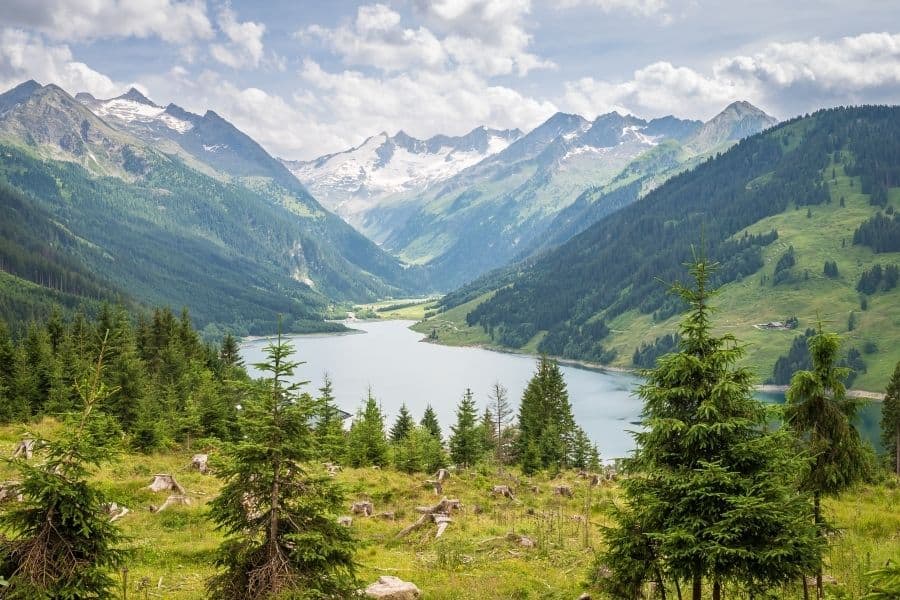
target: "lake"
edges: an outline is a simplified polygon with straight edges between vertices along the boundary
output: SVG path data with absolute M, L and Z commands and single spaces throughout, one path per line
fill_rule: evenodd
M 401 404 L 405 403 L 417 422 L 428 403 L 435 409 L 446 437 L 455 419 L 455 408 L 466 388 L 471 388 L 481 409 L 487 401 L 491 386 L 498 380 L 508 389 L 511 406 L 516 407 L 527 383 L 535 369 L 536 358 L 529 356 L 468 347 L 450 347 L 421 341 L 424 336 L 409 329 L 412 321 L 354 321 L 347 325 L 359 331 L 354 333 L 293 335 L 289 337 L 296 350 L 295 360 L 306 361 L 296 371 L 297 379 L 311 382 L 304 389 L 315 396 L 326 372 L 331 376 L 338 407 L 353 414 L 364 401 L 367 389 L 371 387 L 381 406 L 388 428 L 393 422 Z M 562 370 L 566 381 L 575 419 L 597 445 L 604 459 L 625 456 L 634 445 L 628 430 L 634 428 L 641 409 L 641 401 L 632 394 L 640 379 L 628 374 L 563 365 Z M 263 360 L 267 339 L 252 339 L 241 344 L 241 355 L 248 366 Z M 874 442 L 877 438 L 878 406 L 868 406 L 863 411 L 861 425 L 865 436 Z M 765 399 L 772 401 L 784 400 L 776 395 L 766 395 Z M 259 375 L 250 367 L 251 375 Z

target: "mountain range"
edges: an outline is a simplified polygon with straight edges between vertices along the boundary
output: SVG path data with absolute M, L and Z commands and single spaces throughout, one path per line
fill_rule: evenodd
M 278 314 L 303 321 L 320 319 L 329 302 L 356 301 L 420 292 L 425 286 L 421 271 L 407 268 L 319 204 L 287 169 L 249 137 L 211 111 L 200 117 L 171 105 L 163 109 L 134 90 L 105 101 L 81 93 L 76 99 L 57 86 L 28 82 L 0 95 L 0 181 L 36 214 L 44 215 L 67 241 L 62 247 L 88 271 L 135 296 L 138 301 L 189 307 L 201 324 L 242 323 L 244 331 L 273 325 Z
M 666 117 L 648 120 L 613 112 L 589 121 L 579 115 L 558 113 L 530 132 L 478 128 L 460 138 L 441 136 L 419 141 L 401 132 L 393 137 L 383 133 L 354 148 L 306 162 L 285 162 L 292 172 L 329 207 L 337 211 L 361 231 L 410 264 L 429 265 L 435 279 L 452 288 L 491 269 L 546 248 L 549 242 L 561 243 L 579 231 L 572 223 L 587 225 L 637 199 L 670 176 L 722 150 L 742 138 L 774 125 L 776 120 L 746 102 L 735 102 L 707 122 Z

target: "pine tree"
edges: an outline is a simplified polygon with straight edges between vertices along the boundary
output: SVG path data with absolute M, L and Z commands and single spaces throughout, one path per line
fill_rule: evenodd
M 591 465 L 594 447 L 586 434 L 581 427 L 576 426 L 573 438 L 573 443 L 571 452 L 570 463 L 573 468 L 580 469 L 588 469 Z
M 427 405 L 420 423 L 426 430 L 440 442 L 442 439 L 442 432 L 435 412 L 430 404 Z
M 102 491 L 88 480 L 94 469 L 110 459 L 110 449 L 92 436 L 99 414 L 98 407 L 109 390 L 103 385 L 104 351 L 102 344 L 96 364 L 79 388 L 82 405 L 81 414 L 69 420 L 61 440 L 42 442 L 47 452 L 47 459 L 34 465 L 23 460 L 15 463 L 22 480 L 19 489 L 25 501 L 0 514 L 0 525 L 13 535 L 0 540 L 0 567 L 8 583 L 2 597 L 22 600 L 60 598 L 83 599 L 112 597 L 114 581 L 110 574 L 123 565 L 124 553 L 118 546 L 122 539 L 117 527 L 110 522 L 104 507 L 106 499 Z
M 882 407 L 881 428 L 883 444 L 887 452 L 895 473 L 900 477 L 900 362 L 898 362 L 887 387 Z
M 243 366 L 243 361 L 240 356 L 239 351 L 239 345 L 236 339 L 231 333 L 227 333 L 222 341 L 219 355 L 225 367 Z
M 267 360 L 253 366 L 267 375 L 248 397 L 243 413 L 243 440 L 226 447 L 224 463 L 217 468 L 216 474 L 223 482 L 222 492 L 212 503 L 210 517 L 226 536 L 216 561 L 220 571 L 207 582 L 210 595 L 216 598 L 244 600 L 283 597 L 344 597 L 352 594 L 355 587 L 352 539 L 347 529 L 337 524 L 334 514 L 342 502 L 342 495 L 329 478 L 308 473 L 305 464 L 315 457 L 315 440 L 309 425 L 315 411 L 315 404 L 309 395 L 298 392 L 303 382 L 289 382 L 299 362 L 290 361 L 295 349 L 280 334 L 266 349 Z
M 431 473 L 446 465 L 446 457 L 439 441 L 426 429 L 422 426 L 414 426 L 405 437 L 395 444 L 393 456 L 394 465 L 398 470 L 408 473 L 422 472 Z
M 813 493 L 814 521 L 820 536 L 825 536 L 824 524 L 821 512 L 821 496 L 837 494 L 862 478 L 864 474 L 863 467 L 866 463 L 863 446 L 858 432 L 852 424 L 857 408 L 857 402 L 847 398 L 844 382 L 851 369 L 836 366 L 841 341 L 837 334 L 823 332 L 820 324 L 817 334 L 810 338 L 808 344 L 813 370 L 795 372 L 786 395 L 785 421 L 805 447 L 812 461 L 801 483 L 801 489 Z M 816 573 L 817 598 L 823 597 L 822 573 L 820 565 Z
M 567 466 L 575 425 L 565 383 L 558 362 L 542 356 L 538 361 L 537 370 L 527 385 L 521 402 L 519 414 L 519 434 L 517 452 L 523 458 L 533 444 L 539 453 L 541 468 L 561 469 Z
M 495 432 L 495 420 L 493 414 L 489 405 L 487 405 L 482 414 L 481 421 L 479 425 L 480 435 L 482 446 L 480 452 L 480 456 L 490 456 L 494 458 L 497 444 L 497 440 Z
M 467 388 L 457 408 L 457 422 L 451 429 L 452 433 L 449 442 L 451 460 L 457 465 L 469 467 L 475 464 L 479 458 L 482 448 L 481 431 L 477 423 L 477 410 L 472 391 Z
M 343 462 L 346 452 L 345 448 L 347 437 L 343 427 L 343 419 L 339 410 L 336 406 L 333 391 L 333 386 L 330 376 L 326 373 L 323 380 L 323 385 L 319 390 L 318 405 L 319 409 L 315 429 L 319 450 L 319 458 L 334 463 L 339 463 Z
M 390 431 L 390 442 L 397 443 L 401 441 L 408 435 L 415 425 L 414 421 L 404 402 L 401 406 L 396 420 Z
M 751 371 L 735 366 L 744 350 L 731 335 L 712 336 L 709 281 L 714 265 L 699 260 L 691 266 L 696 288 L 674 287 L 690 310 L 682 323 L 679 351 L 659 358 L 656 367 L 645 372 L 647 380 L 638 390 L 644 402 L 643 431 L 636 433 L 637 451 L 624 465 L 631 476 L 623 481 L 626 503 L 624 516 L 607 533 L 608 549 L 599 556 L 597 573 L 609 573 L 600 584 L 616 597 L 625 598 L 646 581 L 656 581 L 662 590 L 667 580 L 691 582 L 693 600 L 701 599 L 704 579 L 712 583 L 712 598 L 719 600 L 723 582 L 733 581 L 754 594 L 797 578 L 819 564 L 822 547 L 808 518 L 808 506 L 791 485 L 799 470 L 784 431 L 767 432 L 767 411 L 752 395 Z
M 377 466 L 384 466 L 388 463 L 389 447 L 385 437 L 383 416 L 371 389 L 369 389 L 364 410 L 358 411 L 350 430 L 348 438 L 347 451 L 347 458 L 352 467 Z

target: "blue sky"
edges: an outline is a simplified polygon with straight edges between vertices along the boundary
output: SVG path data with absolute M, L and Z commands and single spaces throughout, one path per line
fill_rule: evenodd
M 589 118 L 613 110 L 649 117 L 669 114 L 706 120 L 733 100 L 746 99 L 781 119 L 837 104 L 900 103 L 900 12 L 896 0 L 833 1 L 591 0 L 383 0 L 379 2 L 320 1 L 116 0 L 0 0 L 0 87 L 5 89 L 29 78 L 102 97 L 116 96 L 133 84 L 161 104 L 173 102 L 198 113 L 212 108 L 252 135 L 274 154 L 290 158 L 310 158 L 357 144 L 374 132 L 403 130 L 420 138 L 440 133 L 461 134 L 477 126 L 532 128 L 556 111 L 577 112 Z

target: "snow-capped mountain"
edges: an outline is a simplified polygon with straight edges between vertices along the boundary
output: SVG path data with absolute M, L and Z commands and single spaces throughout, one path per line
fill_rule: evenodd
M 401 131 L 392 137 L 384 132 L 369 138 L 360 145 L 342 152 L 326 155 L 310 161 L 282 161 L 297 178 L 326 206 L 358 225 L 360 216 L 369 209 L 390 198 L 410 193 L 420 193 L 450 178 L 461 171 L 503 150 L 523 134 L 518 130 L 497 130 L 479 127 L 462 136 L 438 135 L 425 140 L 416 139 Z

